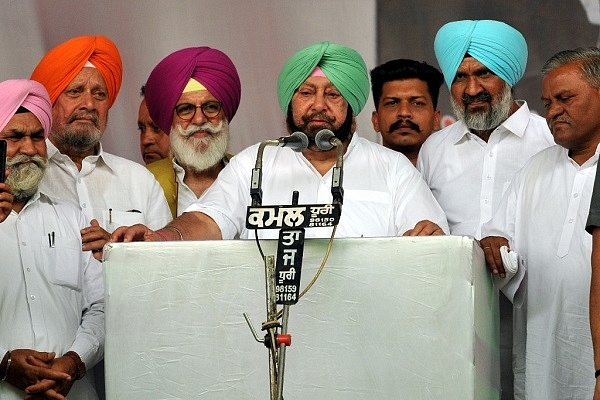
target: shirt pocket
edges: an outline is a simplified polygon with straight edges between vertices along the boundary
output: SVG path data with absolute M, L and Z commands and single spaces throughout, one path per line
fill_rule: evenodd
M 44 258 L 42 262 L 46 271 L 46 275 L 51 283 L 57 285 L 80 291 L 82 290 L 82 254 L 81 241 L 74 238 L 66 238 L 54 235 L 54 237 L 47 237 L 42 239 L 42 254 Z
M 112 232 L 116 229 L 121 226 L 128 226 L 137 224 L 141 224 L 145 223 L 144 214 L 138 211 L 118 211 L 114 210 L 103 210 L 102 213 L 103 220 L 102 226 L 104 226 L 108 232 Z

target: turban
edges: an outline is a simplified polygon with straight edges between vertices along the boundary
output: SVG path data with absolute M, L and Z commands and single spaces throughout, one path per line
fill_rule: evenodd
M 223 104 L 223 111 L 228 121 L 232 120 L 238 108 L 241 97 L 241 85 L 237 70 L 229 57 L 221 51 L 208 47 L 192 47 L 179 50 L 169 55 L 157 64 L 150 74 L 145 87 L 145 96 L 150 115 L 153 121 L 166 133 L 170 133 L 174 112 L 174 108 L 182 94 L 187 83 L 192 78 L 199 82 L 219 101 Z
M 521 33 L 505 23 L 491 20 L 464 20 L 447 23 L 437 32 L 434 43 L 434 51 L 439 64 L 443 72 L 446 84 L 450 88 L 459 66 L 467 53 L 488 68 L 512 87 L 520 80 L 525 71 L 528 53 L 526 41 Z
M 50 50 L 42 59 L 32 73 L 31 78 L 43 84 L 48 91 L 53 106 L 58 97 L 71 82 L 81 71 L 88 61 L 96 67 L 102 76 L 107 87 L 109 104 L 113 105 L 119 91 L 122 80 L 122 62 L 118 50 L 112 41 L 103 36 L 80 36 L 67 41 Z
M 47 136 L 51 127 L 51 122 L 52 108 L 48 94 L 43 85 L 36 81 L 24 79 L 17 79 L 15 80 L 8 80 L 0 83 L 0 130 L 3 130 L 21 106 L 25 108 L 35 115 L 40 122 L 44 130 L 45 136 Z
M 354 115 L 358 115 L 364 106 L 368 98 L 370 88 L 367 70 L 364 60 L 356 51 L 347 47 L 328 42 L 321 42 L 303 49 L 294 54 L 284 65 L 279 75 L 277 88 L 280 107 L 286 113 L 295 90 L 301 85 L 318 65 L 325 75 L 339 91 L 352 108 Z

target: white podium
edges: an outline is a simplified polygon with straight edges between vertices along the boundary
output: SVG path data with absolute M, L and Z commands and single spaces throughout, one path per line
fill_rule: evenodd
M 468 237 L 447 236 L 403 238 L 336 239 L 328 263 L 315 285 L 298 303 L 290 308 L 289 329 L 293 344 L 287 349 L 284 385 L 284 400 L 391 399 L 499 399 L 499 377 L 497 295 L 493 292 L 481 249 Z M 268 350 L 255 341 L 241 313 L 247 312 L 258 331 L 266 316 L 264 269 L 255 241 L 233 241 L 131 243 L 110 245 L 105 249 L 106 307 L 106 341 L 105 358 L 107 399 L 253 399 L 269 400 Z M 306 241 L 302 273 L 302 289 L 313 277 L 325 252 L 327 240 Z M 276 241 L 262 241 L 265 254 L 276 254 Z

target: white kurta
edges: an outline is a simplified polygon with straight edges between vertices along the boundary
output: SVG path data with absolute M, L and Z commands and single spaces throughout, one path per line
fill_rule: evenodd
M 491 218 L 512 178 L 531 156 L 543 149 L 555 144 L 544 119 L 530 112 L 526 102 L 523 102 L 519 109 L 493 131 L 487 143 L 476 135 L 471 133 L 463 122 L 459 121 L 446 128 L 431 135 L 422 146 L 418 155 L 417 167 L 447 216 L 451 234 L 473 236 L 480 239 L 480 226 Z
M 590 279 L 591 235 L 584 230 L 589 208 L 598 158 L 598 152 L 581 167 L 571 160 L 565 147 L 555 146 L 535 155 L 515 177 L 493 218 L 482 227 L 482 236 L 503 236 L 510 240 L 512 250 L 520 253 L 526 273 L 510 281 L 503 290 L 523 298 L 523 306 L 515 309 L 514 357 L 515 398 L 540 399 L 590 399 L 595 385 L 593 355 L 588 310 Z M 514 285 L 520 285 L 517 292 Z
M 49 164 L 40 187 L 41 191 L 55 197 L 67 200 L 80 207 L 88 219 L 97 219 L 101 227 L 110 233 L 120 226 L 141 223 L 153 229 L 159 229 L 171 221 L 172 216 L 161 187 L 154 177 L 145 167 L 132 161 L 103 152 L 101 145 L 98 155 L 86 157 L 83 161 L 81 172 L 68 156 L 61 154 L 50 141 L 46 140 Z
M 18 215 L 14 210 L 0 226 L 0 358 L 9 350 L 22 348 L 56 352 L 58 357 L 71 350 L 77 352 L 89 370 L 103 357 L 105 332 L 104 321 L 104 289 L 101 263 L 93 258 L 91 252 L 82 252 L 80 230 L 87 225 L 85 216 L 73 205 L 62 200 L 52 199 L 38 193 L 28 203 Z M 84 379 L 74 384 L 69 399 L 97 399 L 89 374 Z M 0 400 L 23 399 L 25 394 L 5 382 L 0 382 Z M 54 247 L 50 246 L 54 234 Z
M 194 192 L 188 187 L 184 180 L 185 178 L 185 171 L 173 158 L 172 162 L 176 180 L 177 186 L 177 216 L 180 216 L 187 208 L 189 206 L 197 200 L 198 198 Z M 229 159 L 225 156 L 222 161 L 225 166 L 229 163 Z
M 448 226 L 443 212 L 418 172 L 404 155 L 359 137 L 355 132 L 344 157 L 343 178 L 344 197 L 341 217 L 336 233 L 336 237 L 366 237 L 399 236 L 422 220 L 432 220 L 448 233 Z M 255 164 L 258 144 L 236 155 L 219 175 L 214 184 L 194 203 L 185 211 L 201 211 L 213 218 L 218 224 L 224 239 L 255 237 L 245 228 L 246 208 L 251 204 L 250 189 L 251 174 Z M 287 148 L 266 147 L 263 156 L 263 205 L 291 205 L 293 191 L 299 191 L 299 204 L 326 204 L 332 201 L 331 189 L 332 169 L 322 176 L 301 153 L 297 153 Z M 329 237 L 333 228 L 308 228 L 305 237 Z M 263 238 L 277 238 L 278 230 L 261 230 L 258 236 Z

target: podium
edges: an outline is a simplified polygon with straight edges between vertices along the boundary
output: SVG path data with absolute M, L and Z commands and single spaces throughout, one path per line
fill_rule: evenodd
M 335 239 L 329 259 L 319 279 L 306 295 L 290 308 L 289 329 L 293 343 L 287 350 L 284 387 L 284 399 L 362 399 L 499 399 L 499 368 L 497 295 L 493 290 L 482 252 L 472 238 L 458 236 Z M 105 249 L 106 321 L 106 399 L 253 399 L 269 399 L 268 350 L 255 341 L 242 314 L 246 312 L 258 330 L 266 317 L 264 268 L 255 240 L 134 243 L 109 244 Z M 312 279 L 325 253 L 327 239 L 309 239 L 305 244 L 301 289 Z M 277 240 L 261 241 L 265 254 L 276 254 Z

